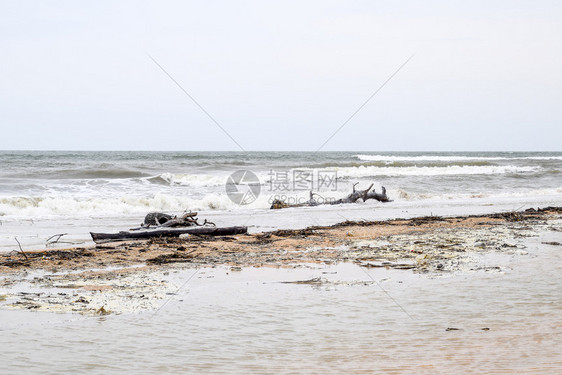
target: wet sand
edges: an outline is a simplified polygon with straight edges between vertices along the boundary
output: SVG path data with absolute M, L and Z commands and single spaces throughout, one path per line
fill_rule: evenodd
M 296 230 L 281 230 L 263 233 L 221 237 L 190 236 L 183 238 L 163 238 L 141 241 L 118 242 L 89 247 L 8 253 L 0 255 L 0 307 L 41 311 L 73 312 L 102 315 L 159 308 L 184 283 L 173 279 L 174 270 L 188 268 L 199 269 L 226 266 L 232 273 L 248 267 L 298 268 L 316 264 L 331 265 L 347 262 L 370 268 L 406 270 L 431 277 L 447 273 L 477 270 L 488 272 L 501 272 L 502 265 L 481 264 L 478 254 L 495 253 L 526 255 L 525 247 L 517 239 L 534 236 L 543 231 L 561 231 L 562 207 L 550 207 L 545 209 L 476 216 L 454 217 L 434 216 L 371 222 L 345 222 L 331 226 L 319 226 Z M 322 283 L 324 280 L 301 280 L 307 283 Z

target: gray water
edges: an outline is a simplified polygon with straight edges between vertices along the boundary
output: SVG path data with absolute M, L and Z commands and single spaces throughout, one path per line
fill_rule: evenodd
M 423 373 L 523 373 L 558 374 L 562 365 L 562 277 L 560 270 L 562 255 L 559 247 L 540 244 L 546 241 L 562 241 L 561 232 L 549 232 L 524 241 L 529 255 L 487 254 L 480 259 L 482 265 L 501 265 L 502 272 L 473 271 L 443 275 L 417 275 L 407 271 L 377 269 L 365 271 L 351 264 L 291 270 L 275 269 L 245 269 L 239 273 L 222 268 L 202 269 L 161 310 L 96 318 L 44 313 L 0 310 L 1 373 L 86 374 L 129 373 L 190 373 L 235 374 L 258 373 L 284 374 L 317 373 L 369 373 L 400 374 Z M 318 286 L 280 283 L 303 279 L 322 277 L 335 283 Z M 195 272 L 189 268 L 176 274 L 180 285 Z
M 161 152 L 0 152 L 0 217 L 19 219 L 67 216 L 123 215 L 153 209 L 182 210 L 188 208 L 203 210 L 238 209 L 238 205 L 230 201 L 224 192 L 228 175 L 238 170 L 250 170 L 257 174 L 262 186 L 262 198 L 248 208 L 269 208 L 270 202 L 266 197 L 277 194 L 307 196 L 309 190 L 319 191 L 327 195 L 348 192 L 352 183 L 359 182 L 363 188 L 373 181 L 375 188 L 385 185 L 394 201 L 415 201 L 433 199 L 458 199 L 488 197 L 551 195 L 562 193 L 562 153 L 430 153 L 330 152 L 309 153 L 297 152 Z M 312 172 L 310 189 L 294 183 L 294 170 L 306 170 Z M 319 173 L 333 172 L 337 182 L 326 189 L 318 189 Z M 283 172 L 287 172 L 288 184 L 282 186 L 280 180 Z
M 222 152 L 80 152 L 0 151 L 0 251 L 11 251 L 18 247 L 15 236 L 26 249 L 43 248 L 51 235 L 67 233 L 59 245 L 89 244 L 89 231 L 116 231 L 138 226 L 148 212 L 161 211 L 178 214 L 186 210 L 198 211 L 201 216 L 222 225 L 248 225 L 252 231 L 330 224 L 347 219 L 380 219 L 435 214 L 466 214 L 562 205 L 562 152 L 501 153 L 433 152 Z M 393 202 L 384 204 L 372 200 L 354 206 L 292 210 L 285 214 L 270 213 L 269 208 L 275 197 L 307 201 L 310 189 L 327 199 L 341 198 L 350 192 L 354 183 L 361 189 L 373 184 L 378 193 L 384 185 Z M 238 170 L 249 170 L 257 174 L 262 189 L 256 200 L 248 205 L 240 205 L 230 200 L 225 191 L 225 185 L 229 175 Z M 311 173 L 311 186 L 296 184 L 296 173 L 303 170 Z M 335 176 L 334 185 L 319 187 L 320 176 Z

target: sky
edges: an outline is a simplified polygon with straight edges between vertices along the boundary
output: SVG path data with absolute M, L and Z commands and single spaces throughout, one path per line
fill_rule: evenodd
M 48 1 L 0 1 L 0 150 L 152 150 L 156 151 L 253 150 L 326 151 L 562 151 L 562 2 L 558 1 L 276 1 Z M 376 91 L 374 95 L 352 118 L 346 122 Z

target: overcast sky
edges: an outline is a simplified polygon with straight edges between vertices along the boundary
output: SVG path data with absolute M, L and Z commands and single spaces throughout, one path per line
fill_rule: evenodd
M 414 57 L 324 146 L 324 150 L 437 150 L 469 150 L 479 151 L 512 150 L 562 151 L 562 1 L 250 1 L 94 1 L 0 1 L 0 149 L 89 150 L 239 150 L 238 146 L 158 68 L 151 56 L 246 150 L 316 150 L 414 53 Z

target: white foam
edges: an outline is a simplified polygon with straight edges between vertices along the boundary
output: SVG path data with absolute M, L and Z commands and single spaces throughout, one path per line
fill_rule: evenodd
M 511 165 L 503 166 L 463 166 L 453 165 L 440 167 L 435 166 L 429 167 L 386 167 L 366 166 L 335 168 L 329 169 L 337 171 L 338 178 L 361 177 L 390 176 L 428 176 L 451 175 L 481 175 L 525 173 L 536 172 L 543 168 L 536 166 L 515 166 Z
M 177 196 L 165 194 L 156 194 L 152 196 L 144 197 L 126 195 L 115 197 L 96 197 L 86 198 L 72 197 L 68 198 L 60 197 L 38 197 L 34 198 L 18 197 L 0 199 L 0 215 L 4 218 L 42 218 L 66 216 L 76 217 L 113 216 L 136 214 L 143 215 L 150 211 L 182 211 L 186 209 L 198 210 L 205 209 L 231 209 L 234 205 L 226 195 L 210 194 L 200 199 L 195 199 L 182 196 Z
M 188 209 L 195 211 L 268 210 L 273 199 L 279 194 L 269 191 L 263 191 L 257 200 L 249 205 L 240 206 L 230 200 L 225 193 L 214 193 L 208 194 L 198 199 L 179 195 L 163 194 L 155 194 L 151 196 L 138 196 L 126 195 L 111 197 L 94 197 L 88 198 L 72 197 L 22 197 L 0 198 L 0 217 L 2 221 L 7 221 L 27 219 L 43 219 L 50 220 L 76 218 L 100 218 L 144 217 L 147 212 L 156 211 L 178 213 Z M 506 198 L 525 199 L 532 197 L 553 197 L 560 201 L 562 194 L 562 186 L 557 188 L 539 189 L 521 189 L 514 191 L 477 192 L 479 191 L 453 193 L 439 192 L 414 192 L 398 187 L 390 187 L 386 190 L 388 195 L 396 204 L 410 202 L 454 201 L 466 202 L 483 199 L 489 200 Z M 309 200 L 308 191 L 288 192 L 282 197 L 293 203 L 301 203 Z M 336 199 L 341 198 L 350 193 L 349 186 L 342 187 L 340 191 L 328 192 L 320 194 L 326 199 Z M 375 189 L 380 192 L 380 185 Z
M 142 217 L 149 211 L 181 212 L 187 209 L 200 211 L 211 210 L 269 209 L 273 196 L 284 193 L 273 189 L 267 183 L 265 176 L 261 176 L 262 184 L 262 191 L 256 202 L 246 206 L 240 206 L 231 201 L 225 192 L 223 185 L 227 179 L 219 176 L 208 176 L 216 179 L 215 183 L 221 187 L 185 189 L 169 186 L 142 185 L 136 184 L 129 185 L 117 184 L 110 189 L 106 186 L 101 189 L 95 186 L 89 187 L 84 191 L 80 189 L 72 192 L 50 191 L 41 196 L 8 196 L 0 197 L 0 220 L 25 219 L 57 219 L 63 217 L 117 217 L 134 216 Z M 327 199 L 337 199 L 345 197 L 351 190 L 351 183 L 358 179 L 382 176 L 424 176 L 516 174 L 537 172 L 541 167 L 519 166 L 464 166 L 422 167 L 390 167 L 360 166 L 329 169 L 317 169 L 313 172 L 336 170 L 338 178 L 338 191 L 319 191 Z M 386 185 L 388 196 L 396 202 L 421 201 L 440 199 L 446 200 L 502 197 L 553 196 L 561 196 L 562 187 L 539 189 L 490 189 L 483 185 L 481 193 L 465 187 L 460 190 L 445 186 L 441 189 L 428 189 L 420 192 L 405 178 L 403 187 L 398 182 L 390 186 L 378 177 L 375 189 L 380 192 L 380 183 Z M 309 200 L 309 190 L 295 191 L 290 190 L 284 192 L 287 198 L 299 203 Z M 202 179 L 194 179 L 199 182 L 208 183 Z
M 562 187 L 557 188 L 539 189 L 528 190 L 526 189 L 516 191 L 502 192 L 467 192 L 454 194 L 452 193 L 431 193 L 433 192 L 422 193 L 409 191 L 402 189 L 387 189 L 387 194 L 395 201 L 452 201 L 467 202 L 468 200 L 481 199 L 491 199 L 518 198 L 541 197 L 551 197 L 562 196 Z
M 156 177 L 158 177 L 162 179 L 171 185 L 190 186 L 202 187 L 217 186 L 223 185 L 227 182 L 228 174 L 223 175 L 209 174 L 180 174 L 164 173 Z
M 271 194 L 264 191 L 253 204 L 241 206 L 231 201 L 226 193 L 211 193 L 198 198 L 194 198 L 181 195 L 163 194 L 157 194 L 146 196 L 125 195 L 109 197 L 63 197 L 59 196 L 45 197 L 20 197 L 0 198 L 0 216 L 1 220 L 24 219 L 54 219 L 62 217 L 116 217 L 136 215 L 143 217 L 148 212 L 154 211 L 167 212 L 181 212 L 185 210 L 201 211 L 206 210 L 268 209 L 271 205 Z M 301 192 L 304 197 L 309 192 Z
M 456 156 L 454 155 L 450 156 L 430 155 L 408 156 L 380 155 L 370 155 L 361 154 L 355 155 L 359 160 L 366 161 L 379 161 L 384 162 L 407 161 L 415 162 L 416 161 L 475 161 L 480 160 L 484 161 L 497 160 L 519 160 L 523 159 L 530 160 L 562 160 L 562 156 L 533 156 L 519 157 L 515 156 L 511 157 L 494 157 L 472 156 Z

